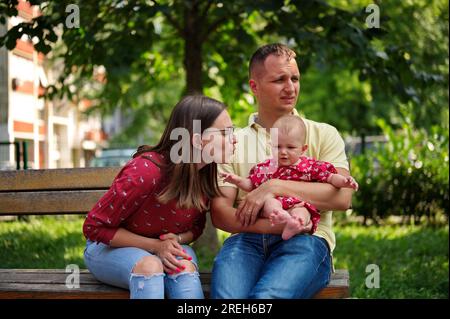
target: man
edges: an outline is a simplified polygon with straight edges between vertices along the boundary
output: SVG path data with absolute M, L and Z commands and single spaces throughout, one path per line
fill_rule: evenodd
M 310 298 L 328 284 L 332 269 L 331 254 L 335 246 L 335 238 L 332 228 L 332 210 L 347 210 L 351 205 L 352 190 L 334 188 L 331 184 L 279 180 L 274 179 L 266 182 L 250 193 L 246 194 L 230 183 L 219 183 L 223 197 L 218 197 L 213 200 L 211 206 L 211 217 L 215 227 L 234 234 L 225 241 L 214 263 L 212 278 L 211 298 Z M 251 58 L 249 68 L 249 83 L 258 105 L 258 112 L 250 117 L 249 126 L 239 131 L 236 136 L 238 142 L 234 162 L 219 166 L 220 173 L 231 173 L 246 177 L 253 166 L 271 156 L 270 137 L 269 130 L 277 119 L 286 114 L 298 114 L 295 108 L 300 89 L 300 75 L 293 51 L 281 44 L 270 44 L 259 48 Z M 266 198 L 276 196 L 289 196 L 296 197 L 312 204 L 321 211 L 321 220 L 314 235 L 309 235 L 311 223 L 305 226 L 301 234 L 284 241 L 280 235 L 284 225 L 271 226 L 268 219 L 256 218 Z M 306 142 L 309 147 L 306 155 L 332 163 L 340 175 L 349 176 L 349 169 L 344 147 L 344 142 L 335 128 L 329 125 L 304 119 L 306 127 Z M 239 204 L 237 209 L 233 207 L 235 202 Z

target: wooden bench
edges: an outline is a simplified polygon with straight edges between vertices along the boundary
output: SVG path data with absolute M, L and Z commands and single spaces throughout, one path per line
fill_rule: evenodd
M 50 215 L 73 214 L 86 214 L 109 187 L 120 168 L 87 168 L 65 169 L 9 171 L 0 171 L 0 215 Z M 70 288 L 66 284 L 67 277 L 71 273 L 66 273 L 65 269 L 0 269 L 0 299 L 32 298 L 97 299 L 129 298 L 128 291 L 101 283 L 94 278 L 87 270 L 80 270 L 80 288 Z M 344 298 L 349 297 L 349 275 L 347 270 L 337 270 L 332 276 L 329 285 L 317 294 L 314 298 Z M 201 272 L 200 277 L 206 297 L 209 297 L 209 292 L 211 272 Z

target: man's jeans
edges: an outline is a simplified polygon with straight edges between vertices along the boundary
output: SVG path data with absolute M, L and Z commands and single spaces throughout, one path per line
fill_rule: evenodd
M 297 235 L 285 241 L 278 235 L 268 235 L 249 233 L 240 233 L 227 238 L 221 250 L 214 260 L 211 289 L 211 298 L 219 299 L 252 298 L 259 299 L 280 298 L 284 299 L 303 298 L 310 298 L 327 285 L 330 279 L 331 271 L 331 258 L 327 242 L 322 238 L 312 235 Z

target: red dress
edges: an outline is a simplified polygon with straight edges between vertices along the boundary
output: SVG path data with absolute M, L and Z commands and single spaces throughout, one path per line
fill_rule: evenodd
M 153 152 L 148 152 L 129 161 L 122 169 L 114 180 L 110 188 L 90 211 L 87 216 L 83 226 L 83 232 L 86 238 L 97 242 L 101 242 L 109 245 L 116 232 L 120 228 L 124 228 L 136 234 L 151 238 L 158 238 L 161 234 L 170 233 L 178 234 L 191 230 L 194 235 L 194 240 L 200 236 L 205 226 L 205 213 L 194 208 L 190 209 L 181 209 L 176 207 L 176 201 L 174 200 L 166 204 L 160 204 L 156 198 L 158 193 L 163 189 L 164 181 L 159 167 L 155 163 L 161 163 L 163 156 Z
M 297 164 L 286 166 L 277 166 L 275 159 L 269 159 L 256 165 L 251 169 L 248 177 L 251 181 L 254 188 L 256 188 L 268 180 L 276 178 L 278 179 L 285 180 L 313 182 L 321 182 L 326 183 L 330 174 L 337 174 L 336 168 L 330 163 L 316 160 L 312 158 L 304 156 L 301 156 Z M 312 204 L 302 201 L 296 197 L 278 196 L 277 199 L 281 202 L 283 209 L 287 210 L 297 204 L 302 204 L 310 213 L 313 226 L 311 232 L 311 234 L 315 232 L 318 223 L 320 219 L 320 215 L 318 210 Z

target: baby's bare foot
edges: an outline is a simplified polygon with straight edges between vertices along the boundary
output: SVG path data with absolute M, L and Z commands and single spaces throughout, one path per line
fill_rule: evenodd
M 291 218 L 287 221 L 285 226 L 283 230 L 282 236 L 283 240 L 287 240 L 296 235 L 303 229 L 303 224 L 301 218 L 297 217 L 289 217 Z
M 282 209 L 274 209 L 272 213 L 269 215 L 269 219 L 272 225 L 275 224 L 282 224 L 287 222 L 291 218 L 290 214 L 286 211 Z

